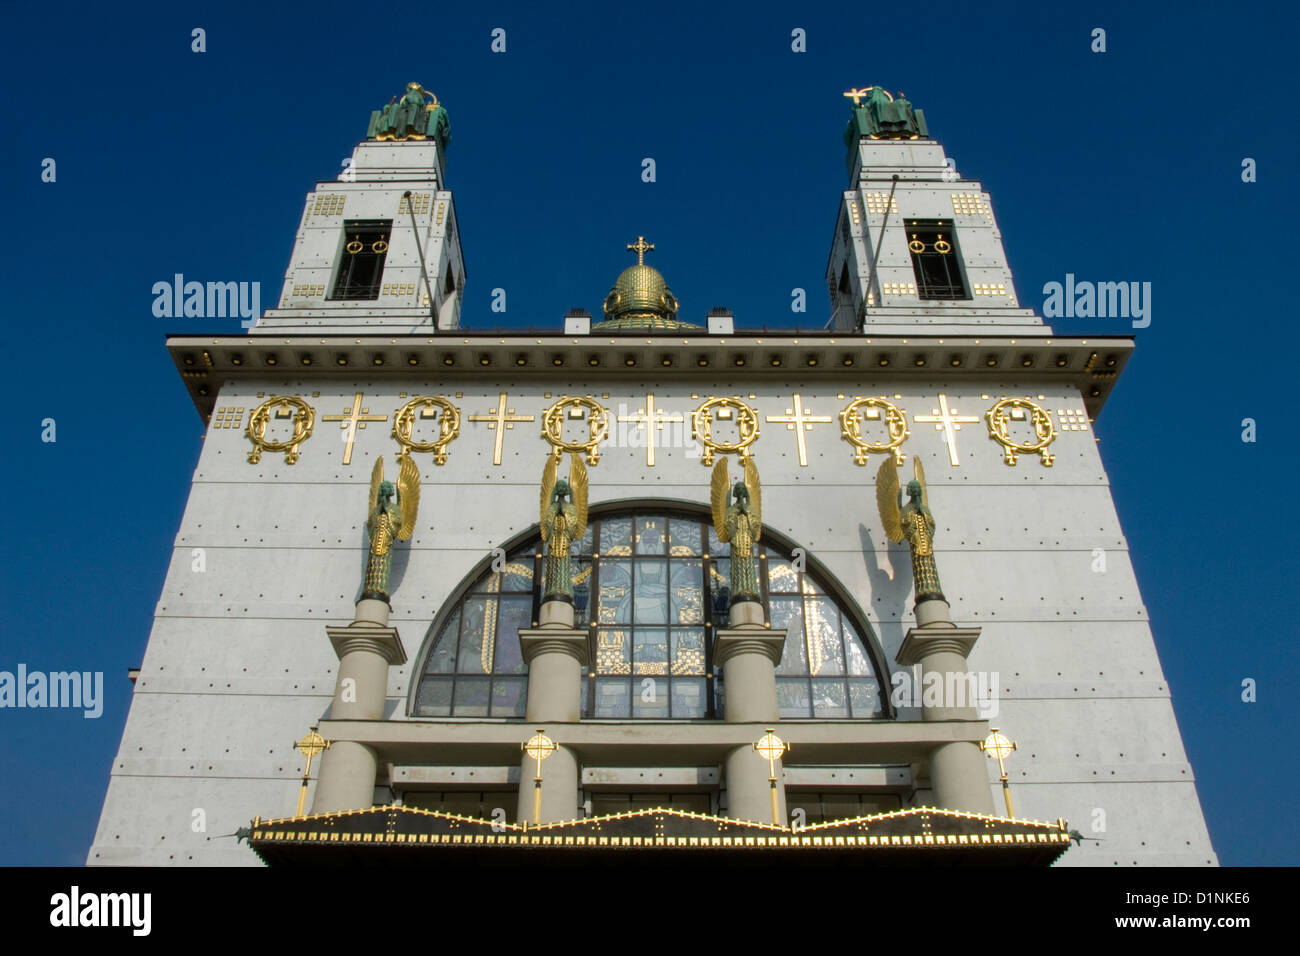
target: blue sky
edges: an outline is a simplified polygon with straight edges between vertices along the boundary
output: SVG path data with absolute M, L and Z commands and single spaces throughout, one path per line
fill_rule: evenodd
M 1280 91 L 1293 81 L 1295 13 L 1270 5 L 1179 5 L 1168 13 L 1122 4 L 845 5 L 462 5 L 363 7 L 352 4 L 5 5 L 0 54 L 7 148 L 0 152 L 6 224 L 3 405 L 13 433 L 1 479 L 11 516 L 0 556 L 6 599 L 0 667 L 105 672 L 105 712 L 0 710 L 0 863 L 81 864 L 85 860 L 130 700 L 126 669 L 141 660 L 204 430 L 164 350 L 165 333 L 238 332 L 238 321 L 155 319 L 151 285 L 172 277 L 261 282 L 264 306 L 277 298 L 306 192 L 338 173 L 374 110 L 412 79 L 435 91 L 451 115 L 449 169 L 467 263 L 465 325 L 556 328 L 572 306 L 597 311 L 636 234 L 648 236 L 688 320 L 726 304 L 742 327 L 790 325 L 790 289 L 809 289 L 811 326 L 825 321 L 825 266 L 844 174 L 845 89 L 877 83 L 908 93 L 961 171 L 989 189 L 1022 303 L 1041 307 L 1043 283 L 1064 278 L 1152 282 L 1152 320 L 1096 428 L 1215 848 L 1223 864 L 1294 863 L 1295 750 L 1297 517 L 1291 360 L 1293 309 L 1296 125 Z M 1059 333 L 1129 333 L 1118 320 L 1057 320 Z M 488 310 L 492 288 L 510 293 L 505 316 Z M 1258 182 L 1242 183 L 1242 158 L 1257 160 Z M 657 183 L 640 180 L 644 156 L 656 158 Z M 192 28 L 206 29 L 207 52 L 191 52 Z M 490 52 L 493 28 L 506 29 L 506 53 Z M 1242 679 L 1257 681 L 1257 703 L 1241 702 Z M 57 420 L 57 443 L 40 441 L 44 418 Z M 806 30 L 807 53 L 791 52 L 792 29 Z M 1257 420 L 1258 441 L 1240 441 L 1245 417 Z M 1106 29 L 1107 52 L 1090 52 L 1095 27 Z M 56 160 L 57 181 L 41 182 L 43 158 Z

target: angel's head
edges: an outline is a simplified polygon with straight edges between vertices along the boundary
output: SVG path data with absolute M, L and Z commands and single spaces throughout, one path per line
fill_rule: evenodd
M 395 495 L 395 487 L 390 481 L 381 481 L 378 491 L 378 502 L 381 507 L 385 506 Z
M 743 481 L 738 481 L 733 486 L 732 493 L 738 506 L 745 510 L 748 507 L 750 499 L 749 491 L 746 485 Z
M 908 482 L 907 488 L 907 492 L 910 498 L 915 499 L 923 499 L 923 487 L 920 481 L 916 479 L 913 479 Z
M 566 498 L 571 502 L 573 498 L 572 489 L 566 479 L 560 478 L 555 483 L 552 491 L 551 500 L 553 503 L 558 501 L 563 502 Z

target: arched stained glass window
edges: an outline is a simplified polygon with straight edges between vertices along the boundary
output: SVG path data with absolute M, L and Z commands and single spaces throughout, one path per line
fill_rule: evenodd
M 725 680 L 711 667 L 713 630 L 726 624 L 730 567 L 726 547 L 718 541 L 707 516 L 692 513 L 613 510 L 591 517 L 584 539 L 575 543 L 574 582 L 577 626 L 590 628 L 594 656 L 583 684 L 582 715 L 589 719 L 717 719 L 725 715 Z M 502 571 L 484 570 L 464 587 L 434 623 L 427 637 L 412 709 L 415 717 L 524 717 L 527 676 L 516 633 L 536 622 L 544 547 L 539 538 L 511 551 Z M 788 629 L 783 657 L 776 671 L 781 718 L 872 718 L 885 714 L 880 672 L 855 615 L 811 570 L 798 570 L 784 550 L 769 542 L 760 546 L 760 578 L 771 627 Z

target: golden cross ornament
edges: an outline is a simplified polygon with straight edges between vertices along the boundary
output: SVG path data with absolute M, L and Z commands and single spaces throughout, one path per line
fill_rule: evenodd
M 636 243 L 627 245 L 628 251 L 635 251 L 638 255 L 638 265 L 644 265 L 644 254 L 649 251 L 653 251 L 655 246 L 645 241 L 644 236 L 639 236 Z
M 493 413 L 486 415 L 469 415 L 469 420 L 473 422 L 486 422 L 488 430 L 496 430 L 493 465 L 501 465 L 504 436 L 504 430 L 513 429 L 515 423 L 536 421 L 534 415 L 515 415 L 515 408 L 506 408 L 507 392 L 500 392 L 497 406 Z
M 809 413 L 803 408 L 801 393 L 793 393 L 793 409 L 787 408 L 782 416 L 765 416 L 768 423 L 785 423 L 788 430 L 793 430 L 795 434 L 800 466 L 805 467 L 809 464 L 805 431 L 811 431 L 814 423 L 831 423 L 834 419 L 830 416 L 816 416 Z
M 980 744 L 980 748 L 989 756 L 997 759 L 999 765 L 1000 775 L 1008 817 L 1014 817 L 1014 813 L 1010 789 L 1004 761 L 1014 751 L 1018 749 L 1018 744 L 1000 733 L 998 728 L 991 728 L 988 737 Z
M 790 750 L 790 746 L 777 736 L 772 728 L 766 728 L 765 735 L 752 745 L 753 750 L 763 758 L 769 760 L 769 778 L 773 824 L 778 826 L 782 824 L 779 811 L 779 801 L 775 771 L 775 762 L 786 752 Z
M 340 428 L 344 433 L 346 444 L 342 464 L 350 464 L 357 428 L 366 428 L 366 422 L 387 420 L 388 415 L 369 415 L 369 408 L 363 408 L 361 404 L 363 392 L 356 392 L 351 410 L 347 410 L 341 415 L 322 416 L 323 421 L 340 421 Z
M 960 429 L 962 423 L 975 423 L 980 421 L 979 416 L 964 416 L 958 415 L 956 409 L 949 409 L 947 394 L 939 393 L 939 400 L 940 408 L 933 410 L 933 415 L 914 415 L 914 421 L 921 423 L 934 423 L 937 430 L 945 431 L 945 438 L 950 457 L 950 465 L 955 466 L 960 465 L 955 439 L 955 431 Z
M 542 761 L 548 757 L 557 749 L 557 745 L 550 738 L 546 736 L 543 729 L 538 729 L 535 735 L 521 745 L 521 749 L 530 757 L 536 760 L 536 775 L 534 779 L 533 821 L 535 825 L 540 823 L 542 777 L 541 775 Z
M 647 393 L 647 400 L 645 408 L 636 410 L 635 414 L 618 416 L 618 422 L 638 423 L 638 430 L 643 426 L 646 430 L 647 466 L 651 467 L 655 466 L 655 450 L 658 445 L 657 432 L 662 430 L 665 423 L 684 423 L 684 417 L 680 414 L 669 415 L 655 405 L 654 393 Z
M 301 817 L 303 813 L 310 774 L 312 758 L 330 747 L 330 742 L 321 737 L 313 726 L 308 735 L 293 744 L 307 759 L 301 784 L 297 810 L 295 815 Z

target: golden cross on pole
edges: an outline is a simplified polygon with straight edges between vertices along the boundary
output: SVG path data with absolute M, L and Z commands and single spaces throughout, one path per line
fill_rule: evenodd
M 489 430 L 495 430 L 496 434 L 493 465 L 500 465 L 502 461 L 504 430 L 513 428 L 515 422 L 535 422 L 535 415 L 519 416 L 515 415 L 515 409 L 506 407 L 507 393 L 501 392 L 496 410 L 491 415 L 469 415 L 469 420 L 475 422 L 486 422 Z
M 540 824 L 542 774 L 542 761 L 548 757 L 557 749 L 557 745 L 549 738 L 545 734 L 543 729 L 538 729 L 536 734 L 521 745 L 521 749 L 529 756 L 536 760 L 536 774 L 534 780 L 533 820 L 534 825 Z
M 990 728 L 990 734 L 980 745 L 981 749 L 990 757 L 996 757 L 999 765 L 1004 796 L 1008 817 L 1014 818 L 1014 812 L 1008 778 L 1003 760 L 1018 748 L 1018 744 L 1010 740 L 999 732 L 998 728 Z
M 955 431 L 960 429 L 962 423 L 975 423 L 980 421 L 979 416 L 958 416 L 955 409 L 949 410 L 947 395 L 941 392 L 939 396 L 940 409 L 933 409 L 933 415 L 914 415 L 914 421 L 924 423 L 935 423 L 936 429 L 945 431 L 945 437 L 950 456 L 950 465 L 959 466 L 959 460 L 955 440 Z
M 383 421 L 387 420 L 387 415 L 381 415 L 373 416 L 368 414 L 369 409 L 361 406 L 363 392 L 356 392 L 352 408 L 341 415 L 329 416 L 322 416 L 322 421 L 339 421 L 341 430 L 346 431 L 346 443 L 345 452 L 342 463 L 346 465 L 350 464 L 357 428 L 365 428 L 368 421 Z
M 783 825 L 779 812 L 779 803 L 775 770 L 775 763 L 783 754 L 791 749 L 789 745 L 776 736 L 772 728 L 767 728 L 765 735 L 752 745 L 753 750 L 769 762 L 769 778 L 773 824 L 779 826 Z
M 862 89 L 855 88 L 842 94 L 844 97 L 853 98 L 854 106 L 858 106 L 861 98 L 868 97 L 874 88 L 873 85 Z
M 644 254 L 648 251 L 654 250 L 655 246 L 645 242 L 644 236 L 639 236 L 636 243 L 627 245 L 628 251 L 635 251 L 638 255 L 638 265 L 644 265 Z
M 647 393 L 647 400 L 645 409 L 639 410 L 633 415 L 620 415 L 617 420 L 621 422 L 635 422 L 645 427 L 647 434 L 647 466 L 651 467 L 655 466 L 655 449 L 657 445 L 656 432 L 662 431 L 664 423 L 684 423 L 685 419 L 681 414 L 669 415 L 654 406 L 654 393 Z
M 766 416 L 766 421 L 770 423 L 786 423 L 787 430 L 794 430 L 796 434 L 797 444 L 801 466 L 808 466 L 805 431 L 810 431 L 814 423 L 829 423 L 833 421 L 832 416 L 814 416 L 806 413 L 803 407 L 800 393 L 793 393 L 794 409 L 787 408 L 784 416 Z
M 295 816 L 302 817 L 303 813 L 310 775 L 311 764 L 313 756 L 321 753 L 329 748 L 331 742 L 324 739 L 317 732 L 316 728 L 312 727 L 308 735 L 293 745 L 307 758 L 301 785 L 299 797 Z

